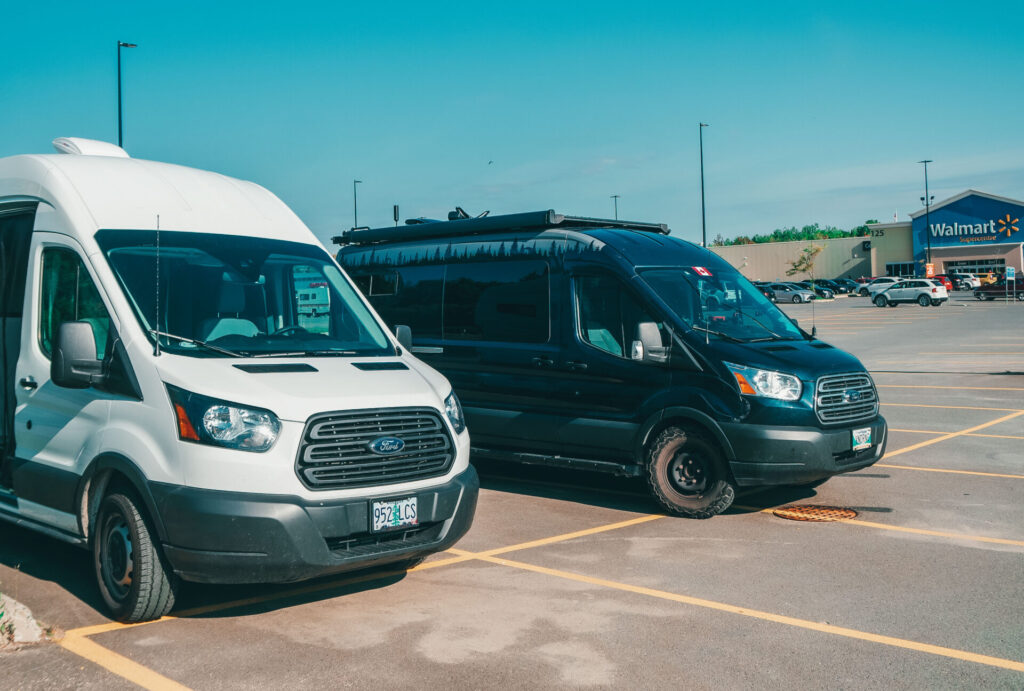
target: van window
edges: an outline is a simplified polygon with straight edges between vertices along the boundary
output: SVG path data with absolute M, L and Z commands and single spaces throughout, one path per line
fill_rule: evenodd
M 639 322 L 658 322 L 625 288 L 618 280 L 610 276 L 578 276 L 574 281 L 577 300 L 577 326 L 579 335 L 584 342 L 618 357 L 629 357 L 632 344 Z
M 443 285 L 445 269 L 443 265 L 401 267 L 396 272 L 389 272 L 393 277 L 394 290 L 386 294 L 374 294 L 370 292 L 372 287 L 378 284 L 381 272 L 362 272 L 353 274 L 353 280 L 367 296 L 374 295 L 373 305 L 390 328 L 394 329 L 396 325 L 406 325 L 411 328 L 414 338 L 440 339 L 442 334 L 441 321 Z
M 541 261 L 512 261 L 459 264 L 449 265 L 446 272 L 443 315 L 444 339 L 542 343 L 549 339 L 550 298 L 548 265 Z
M 105 353 L 110 326 L 110 318 L 96 287 L 82 261 L 74 251 L 61 248 L 45 248 L 42 257 L 39 343 L 47 357 L 51 357 L 53 341 L 61 324 L 70 321 L 86 321 L 92 325 L 96 346 L 96 360 L 102 359 Z

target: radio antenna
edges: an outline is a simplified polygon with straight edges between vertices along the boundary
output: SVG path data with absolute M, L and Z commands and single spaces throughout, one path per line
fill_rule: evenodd
M 160 215 L 156 214 L 156 259 L 155 282 L 156 293 L 155 308 L 155 337 L 154 356 L 160 356 L 160 301 L 161 297 L 160 286 Z

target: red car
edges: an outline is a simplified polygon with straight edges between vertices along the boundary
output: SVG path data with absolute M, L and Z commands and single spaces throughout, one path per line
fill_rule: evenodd
M 936 281 L 942 284 L 946 289 L 949 292 L 953 291 L 954 287 L 952 282 L 946 275 L 942 274 L 937 275 L 933 276 L 932 280 Z

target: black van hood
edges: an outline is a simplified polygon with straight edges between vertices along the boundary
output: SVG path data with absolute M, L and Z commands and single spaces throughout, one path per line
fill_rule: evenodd
M 795 375 L 805 381 L 813 381 L 822 375 L 839 373 L 867 371 L 855 356 L 819 340 L 805 341 L 771 341 L 748 343 L 735 343 L 715 339 L 708 347 L 702 340 L 695 344 L 689 339 L 706 357 L 714 361 L 722 361 L 749 367 L 779 371 Z M 700 336 L 695 331 L 692 336 Z

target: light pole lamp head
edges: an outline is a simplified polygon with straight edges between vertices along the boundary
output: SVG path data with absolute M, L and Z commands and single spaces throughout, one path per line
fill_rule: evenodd
M 132 48 L 137 47 L 137 44 L 120 41 L 118 41 L 118 46 L 121 47 L 128 48 Z

